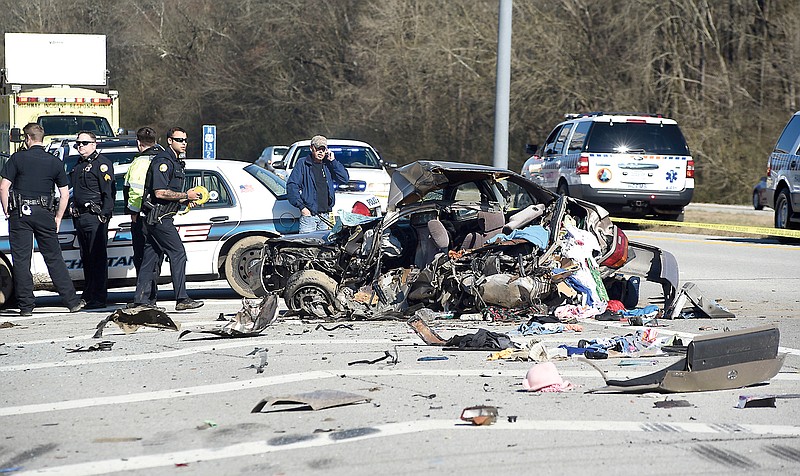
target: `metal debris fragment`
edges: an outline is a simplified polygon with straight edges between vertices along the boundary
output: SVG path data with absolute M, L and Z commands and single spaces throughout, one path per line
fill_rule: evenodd
M 349 362 L 348 365 L 349 366 L 357 364 L 374 364 L 385 360 L 390 359 L 389 364 L 394 365 L 398 363 L 398 358 L 396 349 L 394 355 L 388 350 L 384 352 L 385 356 L 372 360 L 361 360 Z
M 110 351 L 115 343 L 116 342 L 110 341 L 102 341 L 87 347 L 81 346 L 77 348 L 73 349 L 67 349 L 68 353 L 82 352 L 103 351 Z

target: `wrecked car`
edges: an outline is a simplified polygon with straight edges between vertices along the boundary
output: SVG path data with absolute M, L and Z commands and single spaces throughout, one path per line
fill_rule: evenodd
M 272 293 L 281 294 L 290 310 L 318 317 L 374 317 L 409 314 L 421 308 L 461 313 L 478 312 L 490 305 L 508 308 L 532 307 L 541 313 L 565 300 L 558 283 L 583 273 L 584 279 L 602 280 L 610 287 L 611 281 L 636 275 L 658 285 L 665 308 L 674 298 L 679 276 L 674 256 L 655 247 L 629 241 L 624 232 L 615 226 L 604 209 L 585 201 L 553 193 L 509 170 L 481 165 L 434 161 L 419 161 L 396 169 L 393 173 L 387 213 L 379 218 L 343 215 L 332 231 L 271 238 L 265 244 L 261 260 L 249 271 L 254 294 Z

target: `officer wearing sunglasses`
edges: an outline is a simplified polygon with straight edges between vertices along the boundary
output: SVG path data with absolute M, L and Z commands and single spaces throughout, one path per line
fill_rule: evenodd
M 186 290 L 186 252 L 173 220 L 176 213 L 187 203 L 195 201 L 200 197 L 194 190 L 183 191 L 185 178 L 184 163 L 181 159 L 185 154 L 187 143 L 187 133 L 183 128 L 175 127 L 168 132 L 167 139 L 168 147 L 153 157 L 147 173 L 140 217 L 143 221 L 143 229 L 145 242 L 140 272 L 138 276 L 134 302 L 130 307 L 155 307 L 156 303 L 152 299 L 156 294 L 158 276 L 164 255 L 169 257 L 172 281 L 175 294 L 177 311 L 200 308 L 204 302 L 194 300 L 189 297 Z
M 116 196 L 114 168 L 110 160 L 97 152 L 96 135 L 90 131 L 82 131 L 78 133 L 75 147 L 80 155 L 80 159 L 70 173 L 70 181 L 73 187 L 73 197 L 71 209 L 73 221 L 79 243 L 85 283 L 82 298 L 86 303 L 85 309 L 100 309 L 106 307 L 108 272 L 107 254 L 108 222 L 112 214 Z

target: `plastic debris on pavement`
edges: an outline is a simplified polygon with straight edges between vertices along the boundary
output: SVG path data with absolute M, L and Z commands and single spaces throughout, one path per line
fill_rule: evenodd
M 482 406 L 475 406 L 464 408 L 460 416 L 461 421 L 465 421 L 477 426 L 491 425 L 496 422 L 498 415 L 497 407 L 480 405 Z
M 448 360 L 448 356 L 424 356 L 418 358 L 417 361 L 427 362 L 428 361 L 441 361 Z
M 796 399 L 800 398 L 800 394 L 773 394 L 771 395 L 740 395 L 737 408 L 741 409 L 746 408 L 771 407 L 776 407 L 776 399 Z

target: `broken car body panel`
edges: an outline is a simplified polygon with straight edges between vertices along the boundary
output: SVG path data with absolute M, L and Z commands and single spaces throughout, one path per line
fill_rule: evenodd
M 629 242 L 602 207 L 566 196 L 559 196 L 508 170 L 478 165 L 430 161 L 420 161 L 396 169 L 393 175 L 387 214 L 378 220 L 344 216 L 331 233 L 276 238 L 266 241 L 261 263 L 259 292 L 282 293 L 289 308 L 322 317 L 344 312 L 355 318 L 387 312 L 405 312 L 416 306 L 463 312 L 479 310 L 487 306 L 484 290 L 492 289 L 489 279 L 516 283 L 521 297 L 512 305 L 530 305 L 551 299 L 555 293 L 552 270 L 571 263 L 564 253 L 567 239 L 583 240 L 591 244 L 591 259 L 602 278 L 610 276 L 619 266 L 628 265 L 631 273 L 662 285 L 665 303 L 674 298 L 677 284 L 677 267 L 673 256 L 657 248 Z
M 675 393 L 732 389 L 744 387 L 766 381 L 774 377 L 779 372 L 786 354 L 778 354 L 780 334 L 778 328 L 773 326 L 764 326 L 755 328 L 696 337 L 688 346 L 686 356 L 669 367 L 648 375 L 624 381 L 607 379 L 603 371 L 598 369 L 608 385 L 593 392 L 625 392 L 640 393 L 658 391 Z

